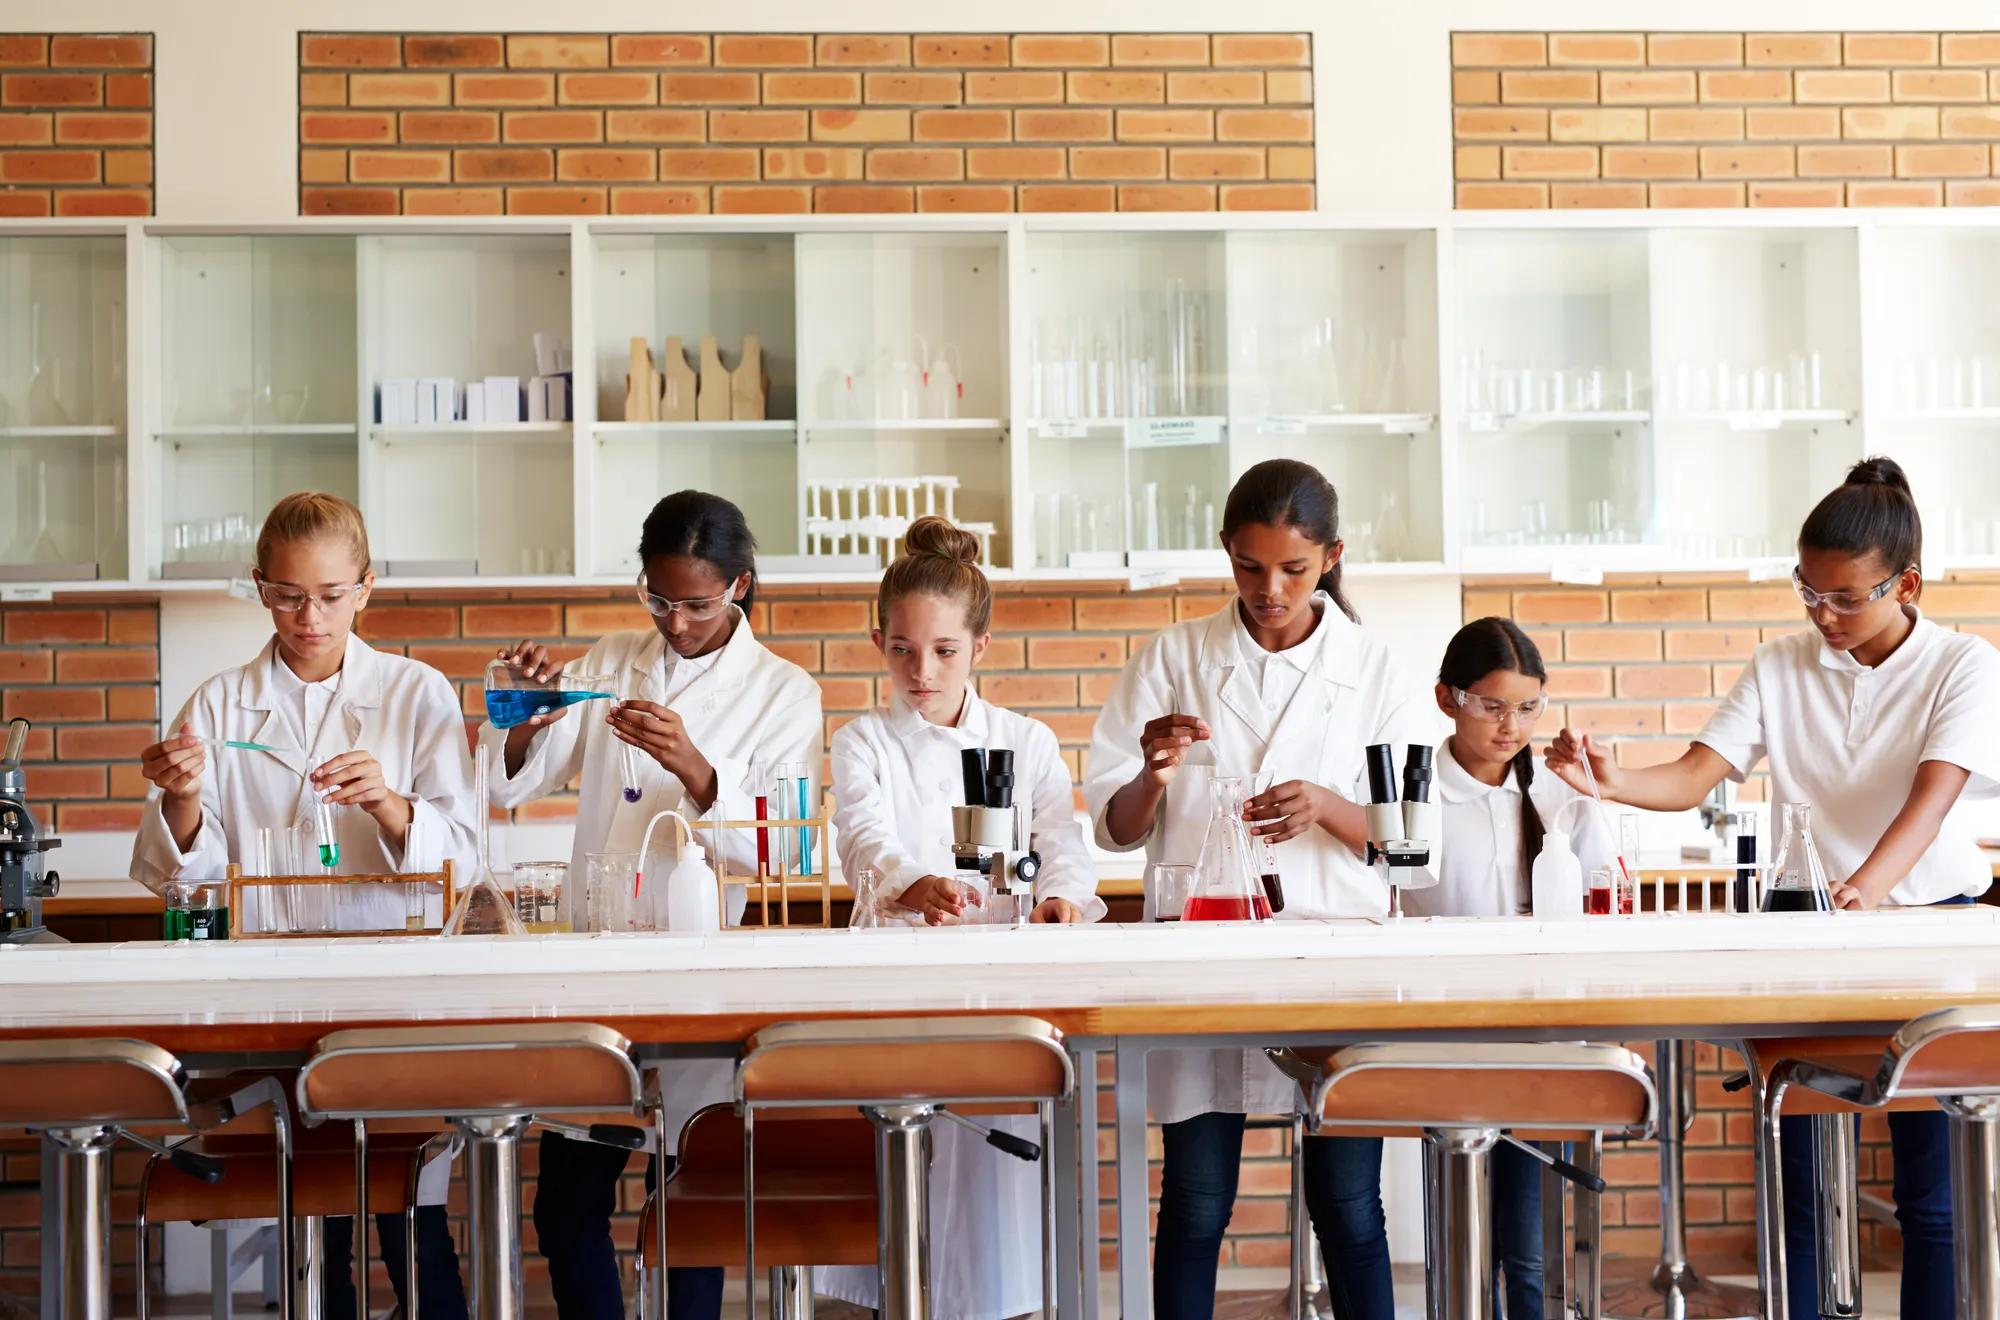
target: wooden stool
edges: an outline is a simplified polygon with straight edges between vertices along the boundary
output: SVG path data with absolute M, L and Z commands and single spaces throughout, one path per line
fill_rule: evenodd
M 1031 1016 L 996 1016 L 973 1018 L 844 1019 L 773 1025 L 749 1038 L 736 1073 L 736 1100 L 743 1124 L 746 1313 L 754 1313 L 756 1110 L 763 1108 L 821 1108 L 831 1105 L 857 1105 L 875 1126 L 879 1307 L 883 1320 L 921 1320 L 929 1314 L 928 1170 L 930 1122 L 948 1106 L 997 1113 L 988 1106 L 1031 1105 L 1040 1119 L 1040 1147 L 1003 1132 L 987 1130 L 988 1143 L 1019 1157 L 1039 1160 L 1049 1144 L 1053 1105 L 1068 1098 L 1075 1085 L 1074 1068 L 1055 1027 Z M 1041 1177 L 1044 1302 L 1053 1306 L 1052 1181 L 1045 1161 Z M 960 1114 L 950 1116 L 977 1128 Z
M 1489 1217 L 1491 1152 L 1506 1130 L 1529 1132 L 1549 1141 L 1587 1137 L 1594 1156 L 1596 1138 L 1607 1132 L 1640 1133 L 1654 1124 L 1658 1097 L 1643 1059 L 1622 1047 L 1586 1044 L 1364 1044 L 1334 1051 L 1306 1077 L 1294 1065 L 1286 1068 L 1301 1080 L 1307 1128 L 1317 1136 L 1330 1127 L 1348 1135 L 1423 1135 L 1426 1158 L 1427 1276 L 1432 1314 L 1446 1320 L 1492 1320 L 1493 1264 Z M 1595 1179 L 1595 1159 L 1589 1158 L 1572 1176 Z M 1585 1230 L 1579 1213 L 1579 1251 Z M 1550 1216 L 1544 1204 L 1545 1234 Z
M 779 1112 L 783 1121 L 766 1121 L 756 1151 L 756 1234 L 767 1257 L 787 1262 L 770 1270 L 772 1315 L 778 1320 L 809 1320 L 813 1296 L 811 1266 L 876 1264 L 878 1201 L 875 1174 L 875 1128 L 852 1110 L 827 1111 L 825 1117 L 799 1110 Z M 646 1203 L 639 1228 L 638 1265 L 641 1320 L 660 1320 L 652 1304 L 661 1257 L 671 1267 L 729 1266 L 745 1259 L 744 1121 L 729 1104 L 719 1104 L 696 1111 L 681 1131 L 675 1169 Z
M 646 1132 L 635 1127 L 598 1123 L 586 1128 L 547 1120 L 541 1115 L 653 1114 L 657 1123 L 657 1100 L 644 1094 L 627 1039 L 606 1027 L 582 1023 L 527 1024 L 349 1030 L 332 1033 L 317 1043 L 296 1084 L 300 1113 L 309 1126 L 336 1118 L 355 1122 L 358 1142 L 365 1146 L 368 1120 L 431 1118 L 452 1120 L 467 1142 L 471 1222 L 471 1311 L 478 1320 L 519 1320 L 523 1309 L 519 1222 L 519 1143 L 524 1131 L 535 1122 L 590 1140 L 631 1150 L 646 1147 Z

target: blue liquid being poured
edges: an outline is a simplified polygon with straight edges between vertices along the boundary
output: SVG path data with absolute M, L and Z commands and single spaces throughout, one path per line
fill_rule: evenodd
M 485 693 L 485 702 L 490 722 L 498 729 L 510 729 L 536 716 L 590 699 L 614 699 L 612 693 L 582 690 L 489 689 Z

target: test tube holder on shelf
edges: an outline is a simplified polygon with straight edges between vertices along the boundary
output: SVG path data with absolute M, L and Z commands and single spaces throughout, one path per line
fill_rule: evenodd
M 420 927 L 361 930 L 254 931 L 239 927 L 231 931 L 231 939 L 379 937 L 412 934 L 441 934 L 442 924 L 454 907 L 456 896 L 453 861 L 446 859 L 438 872 L 391 874 L 314 874 L 275 876 L 244 876 L 240 863 L 229 863 L 225 875 L 231 914 L 241 914 L 243 890 L 254 888 L 323 887 L 377 884 L 401 887 L 438 885 L 442 888 L 441 924 Z
M 790 906 L 793 887 L 804 886 L 809 894 L 817 890 L 818 920 L 797 923 L 799 928 L 830 928 L 833 924 L 833 901 L 830 848 L 830 821 L 827 816 L 776 818 L 761 820 L 726 820 L 704 824 L 704 828 L 727 830 L 811 830 L 816 840 L 813 856 L 821 863 L 815 872 L 793 872 L 794 849 L 778 845 L 766 850 L 771 859 L 771 869 L 749 875 L 732 874 L 725 869 L 717 869 L 718 901 L 726 913 L 728 890 L 731 886 L 745 888 L 747 900 L 758 904 L 760 928 L 772 928 L 771 908 L 775 889 L 778 912 L 777 928 L 793 928 Z M 725 863 L 730 850 L 717 847 L 714 854 Z

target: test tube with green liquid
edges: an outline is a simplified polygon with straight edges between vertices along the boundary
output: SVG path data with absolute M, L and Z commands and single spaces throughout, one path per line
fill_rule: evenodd
M 339 866 L 340 852 L 336 831 L 332 804 L 324 797 L 315 797 L 315 838 L 320 863 L 324 869 L 331 871 Z

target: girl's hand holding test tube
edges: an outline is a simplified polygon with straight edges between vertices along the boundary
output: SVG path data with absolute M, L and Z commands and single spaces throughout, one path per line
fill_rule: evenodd
M 714 805 L 717 791 L 716 771 L 690 738 L 679 714 L 665 706 L 649 701 L 632 700 L 616 703 L 607 714 L 607 721 L 617 739 L 640 750 L 680 780 L 688 796 L 705 812 Z
M 332 758 L 313 771 L 308 784 L 321 799 L 334 806 L 353 806 L 365 811 L 377 821 L 385 834 L 399 843 L 405 837 L 414 812 L 410 801 L 388 788 L 380 762 L 367 750 L 355 749 Z

